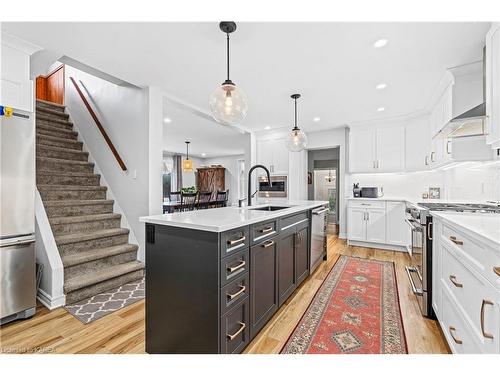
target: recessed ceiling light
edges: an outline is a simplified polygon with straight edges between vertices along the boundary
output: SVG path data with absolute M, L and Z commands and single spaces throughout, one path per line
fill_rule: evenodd
M 265 128 L 265 130 L 269 130 L 272 128 L 269 126 L 265 126 L 264 130 Z
M 374 45 L 375 48 L 380 48 L 385 46 L 386 44 L 387 46 L 388 40 L 384 38 L 382 39 L 380 39 L 375 42 Z
M 381 112 L 385 111 L 385 108 L 384 107 L 381 107 L 377 108 L 378 113 L 379 112 Z
M 206 153 L 202 153 L 201 156 L 204 157 L 206 156 Z
M 313 120 L 314 122 L 318 122 L 322 119 L 319 117 L 314 117 Z
M 377 85 L 376 88 L 376 89 L 381 90 L 385 89 L 387 86 L 387 84 L 383 83 L 381 83 Z
M 165 124 L 166 123 L 171 123 L 172 121 L 170 118 L 166 117 L 164 119 Z

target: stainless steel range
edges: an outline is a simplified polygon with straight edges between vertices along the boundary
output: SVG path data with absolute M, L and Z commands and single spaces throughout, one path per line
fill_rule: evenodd
M 493 204 L 440 203 L 429 202 L 413 204 L 407 202 L 405 219 L 410 227 L 411 233 L 411 245 L 409 252 L 411 259 L 411 266 L 406 267 L 406 271 L 409 279 L 413 294 L 416 296 L 423 315 L 430 318 L 435 318 L 432 308 L 432 243 L 433 237 L 432 228 L 433 226 L 430 211 L 480 212 L 487 213 L 500 213 L 500 206 Z

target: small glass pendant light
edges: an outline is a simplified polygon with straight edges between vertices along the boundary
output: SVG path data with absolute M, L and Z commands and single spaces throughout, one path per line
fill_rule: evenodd
M 298 128 L 297 123 L 297 99 L 302 96 L 299 94 L 293 94 L 290 98 L 294 99 L 295 117 L 295 121 L 294 126 L 291 131 L 287 137 L 286 141 L 286 145 L 289 151 L 298 152 L 304 150 L 307 145 L 307 136 L 303 131 Z
M 236 26 L 235 22 L 225 21 L 220 23 L 219 27 L 226 34 L 227 40 L 227 78 L 212 94 L 209 101 L 210 110 L 214 119 L 218 122 L 225 125 L 235 125 L 240 123 L 246 117 L 247 111 L 247 99 L 245 94 L 230 80 L 229 71 L 229 34 L 236 30 Z
M 192 172 L 193 170 L 193 163 L 191 159 L 189 159 L 188 149 L 190 142 L 191 141 L 185 141 L 186 145 L 186 158 L 182 163 L 182 167 L 184 172 Z

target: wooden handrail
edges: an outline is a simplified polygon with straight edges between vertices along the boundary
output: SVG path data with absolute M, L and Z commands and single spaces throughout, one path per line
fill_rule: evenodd
M 96 124 L 107 144 L 111 150 L 117 161 L 123 171 L 127 171 L 127 168 L 120 156 L 103 127 L 92 108 L 80 89 L 73 77 L 69 77 L 75 87 L 78 93 Z

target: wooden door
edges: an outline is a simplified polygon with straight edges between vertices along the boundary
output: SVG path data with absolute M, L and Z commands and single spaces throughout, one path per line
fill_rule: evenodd
M 250 296 L 251 300 L 250 307 L 250 336 L 253 338 L 278 309 L 278 290 L 277 285 L 278 281 L 277 272 L 277 244 L 275 240 L 269 240 L 254 246 L 250 250 L 250 286 Z
M 197 169 L 197 181 L 196 183 L 198 191 L 211 191 L 212 195 L 211 199 L 215 201 L 216 197 L 217 191 L 225 191 L 225 168 L 221 167 L 215 167 L 213 168 L 201 168 Z
M 64 78 L 64 65 L 60 65 L 60 66 L 46 76 L 38 76 L 36 79 L 36 97 L 37 99 L 49 101 L 54 103 L 64 105 L 64 87 L 65 83 Z

